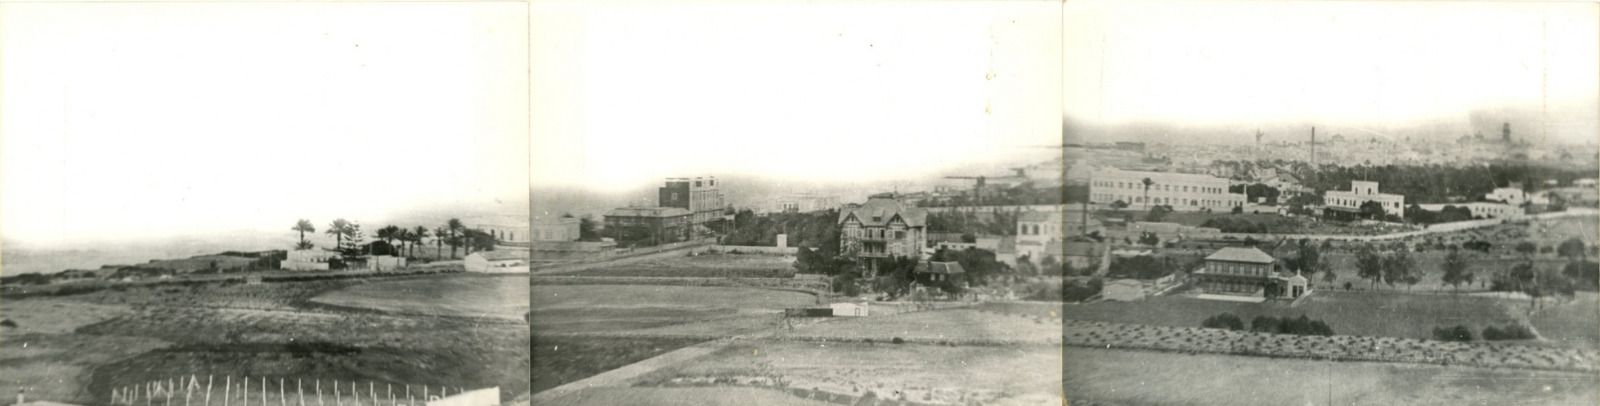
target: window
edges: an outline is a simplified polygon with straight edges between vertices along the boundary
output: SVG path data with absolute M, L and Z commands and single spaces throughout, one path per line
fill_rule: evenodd
M 906 238 L 906 234 L 905 231 L 896 231 L 895 234 L 895 238 L 898 239 L 902 239 Z

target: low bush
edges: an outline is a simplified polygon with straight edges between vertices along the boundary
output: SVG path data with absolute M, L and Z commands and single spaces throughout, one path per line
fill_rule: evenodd
M 1472 333 L 1470 329 L 1462 325 L 1451 327 L 1441 327 L 1433 329 L 1433 336 L 1435 340 L 1445 341 L 1464 342 L 1472 341 Z
M 1512 324 L 1501 328 L 1487 327 L 1483 330 L 1482 337 L 1485 340 L 1517 340 L 1532 339 L 1536 336 L 1525 327 L 1520 325 Z
M 1224 313 L 1205 319 L 1202 323 L 1202 327 L 1235 330 L 1245 330 L 1244 322 L 1237 316 L 1230 313 Z

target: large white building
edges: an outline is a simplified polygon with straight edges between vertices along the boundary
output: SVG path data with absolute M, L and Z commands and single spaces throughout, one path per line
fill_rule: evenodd
M 1246 201 L 1246 194 L 1228 192 L 1229 183 L 1227 179 L 1201 174 L 1123 170 L 1112 168 L 1095 171 L 1090 183 L 1091 202 L 1099 204 L 1110 204 L 1119 200 L 1134 208 L 1159 205 L 1169 205 L 1176 211 L 1198 211 L 1206 208 L 1215 211 L 1225 211 L 1235 207 L 1242 207 Z M 1144 182 L 1145 178 L 1151 181 L 1147 192 Z
M 1324 206 L 1331 210 L 1350 212 L 1359 212 L 1361 205 L 1369 201 L 1376 202 L 1380 205 L 1385 214 L 1392 214 L 1404 218 L 1405 200 L 1404 195 L 1380 193 L 1379 182 L 1367 181 L 1351 181 L 1351 191 L 1325 191 L 1324 196 Z
M 1036 212 L 1024 212 L 1017 220 L 1016 250 L 1018 256 L 1027 256 L 1036 264 L 1046 256 L 1053 256 L 1060 261 L 1062 254 L 1059 248 L 1055 251 L 1050 251 L 1052 243 L 1058 248 L 1064 237 L 1064 219 L 1061 212 Z
M 1493 218 L 1517 218 L 1522 216 L 1525 212 L 1523 208 L 1519 206 L 1504 203 L 1490 202 L 1470 202 L 1466 203 L 1446 204 L 1425 204 L 1417 205 L 1423 209 L 1436 212 L 1443 210 L 1447 206 L 1466 207 L 1474 218 L 1482 218 L 1486 219 Z

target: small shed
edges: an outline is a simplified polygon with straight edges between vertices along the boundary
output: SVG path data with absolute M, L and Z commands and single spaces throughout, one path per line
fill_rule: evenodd
M 1130 279 L 1118 279 L 1104 285 L 1102 289 L 1102 296 L 1105 300 L 1114 301 L 1137 301 L 1145 298 L 1144 288 L 1139 281 Z
M 466 272 L 501 273 L 529 273 L 529 251 L 506 249 L 490 251 L 479 251 L 467 256 L 463 261 Z
M 863 317 L 869 315 L 868 303 L 863 302 L 859 303 L 851 302 L 843 302 L 839 303 L 834 303 L 830 305 L 834 317 Z
M 1285 291 L 1290 299 L 1296 299 L 1310 292 L 1308 280 L 1297 271 L 1295 275 L 1285 279 Z

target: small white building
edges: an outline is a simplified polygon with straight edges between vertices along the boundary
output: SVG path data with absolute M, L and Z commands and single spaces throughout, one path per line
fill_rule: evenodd
M 1292 299 L 1296 299 L 1310 292 L 1308 280 L 1298 272 L 1293 276 L 1285 279 L 1285 293 L 1288 298 Z
M 338 256 L 337 252 L 314 249 L 308 249 L 306 250 L 293 250 L 287 252 L 287 258 L 279 264 L 282 270 L 304 271 L 322 270 L 325 271 L 330 269 L 330 260 Z
M 859 303 L 851 302 L 842 302 L 829 305 L 833 312 L 833 316 L 838 317 L 864 317 L 869 315 L 869 304 L 864 302 Z
M 494 251 L 479 251 L 467 256 L 463 261 L 466 272 L 497 273 L 529 273 L 529 251 L 510 249 L 499 249 Z
M 1145 298 L 1144 288 L 1139 281 L 1131 279 L 1118 279 L 1105 284 L 1102 288 L 1102 296 L 1105 300 L 1112 301 L 1137 301 Z

